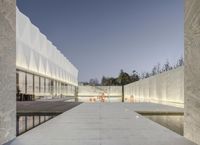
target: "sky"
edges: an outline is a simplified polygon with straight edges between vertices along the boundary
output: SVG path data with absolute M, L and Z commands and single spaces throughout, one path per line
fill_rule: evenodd
M 158 63 L 163 64 L 168 60 L 171 64 L 175 64 L 178 58 L 183 57 L 184 39 L 184 0 L 17 0 L 17 5 L 20 11 L 30 18 L 31 22 L 39 28 L 42 33 L 46 35 L 49 40 L 79 69 L 79 81 L 88 81 L 92 78 L 97 78 L 101 81 L 102 75 L 109 77 L 116 77 L 122 69 L 130 74 L 134 69 L 139 73 L 146 72 L 150 72 L 154 65 Z

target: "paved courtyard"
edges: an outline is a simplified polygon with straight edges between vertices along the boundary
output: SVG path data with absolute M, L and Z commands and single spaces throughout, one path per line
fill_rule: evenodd
M 161 105 L 152 104 L 144 103 L 133 104 L 123 103 L 97 103 L 93 104 L 83 103 L 70 110 L 39 126 L 16 138 L 13 142 L 9 143 L 9 145 L 195 145 L 183 137 L 173 132 L 166 128 L 161 126 L 154 122 L 149 120 L 135 112 L 136 111 L 145 112 L 149 111 L 172 112 L 183 112 L 183 109 Z

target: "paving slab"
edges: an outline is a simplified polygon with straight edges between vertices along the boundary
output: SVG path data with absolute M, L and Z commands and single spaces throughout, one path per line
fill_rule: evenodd
M 11 145 L 195 145 L 193 143 L 183 137 L 168 129 L 154 122 L 149 120 L 135 112 L 135 110 L 148 110 L 147 105 L 154 110 L 156 109 L 156 105 L 152 104 L 141 104 L 115 103 L 96 103 L 94 104 L 84 103 L 72 109 L 37 127 L 18 137 L 13 141 L 8 144 Z M 162 108 L 167 108 L 167 105 Z M 161 111 L 162 106 L 160 106 Z

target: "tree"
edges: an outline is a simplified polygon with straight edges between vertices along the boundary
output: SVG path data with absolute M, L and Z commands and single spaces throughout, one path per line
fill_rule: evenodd
M 157 67 L 155 65 L 152 70 L 152 74 L 153 76 L 157 74 Z
M 137 70 L 133 70 L 132 73 L 131 77 L 130 75 L 131 82 L 134 82 L 139 80 L 139 76 L 137 72 L 135 71 Z
M 170 65 L 169 61 L 167 60 L 163 67 L 163 71 L 168 71 L 172 69 L 172 67 Z
M 184 60 L 182 56 L 178 59 L 177 67 L 179 67 L 184 65 Z
M 90 79 L 89 84 L 89 85 L 94 86 L 99 85 L 99 82 L 97 78 L 92 79 L 94 78 Z
M 105 86 L 107 83 L 107 78 L 104 76 L 103 75 L 101 82 L 101 84 Z
M 144 79 L 157 74 L 167 71 L 171 70 L 171 69 L 179 67 L 184 65 L 184 61 L 183 57 L 180 57 L 177 62 L 178 63 L 174 65 L 174 67 L 171 66 L 168 60 L 165 63 L 162 67 L 161 67 L 160 63 L 159 63 L 153 67 L 151 73 L 145 72 L 144 72 L 139 76 L 137 72 L 135 71 L 137 70 L 133 70 L 131 75 L 130 75 L 127 73 L 122 70 L 124 69 L 121 69 L 119 74 L 118 77 L 114 78 L 115 77 L 107 77 L 103 76 L 101 81 L 101 85 L 107 85 L 105 86 L 112 85 L 124 85 L 137 81 L 141 78 Z
M 107 77 L 103 76 L 102 78 L 101 85 L 105 86 L 118 85 L 119 85 L 116 79 L 116 78 L 111 77 Z
M 161 73 L 160 67 L 160 63 L 158 63 L 156 67 L 156 72 L 157 74 Z
M 147 71 L 145 74 L 145 78 L 149 78 L 151 76 Z
M 131 83 L 131 78 L 128 73 L 125 72 L 121 69 L 120 73 L 117 79 L 117 81 L 119 84 L 120 85 L 125 85 L 129 83 Z

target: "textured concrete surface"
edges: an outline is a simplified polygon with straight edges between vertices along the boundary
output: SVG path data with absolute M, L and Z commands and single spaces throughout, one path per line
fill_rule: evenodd
M 185 74 L 184 72 L 185 78 L 184 82 L 185 86 L 185 94 L 184 92 L 185 98 L 185 116 L 184 133 L 185 137 L 186 137 L 192 140 L 200 145 L 200 0 L 185 0 Z
M 184 67 L 180 67 L 180 68 L 159 74 L 143 80 L 129 84 L 125 86 L 125 102 L 155 102 L 174 106 L 183 107 L 184 105 Z
M 16 32 L 15 34 L 16 28 L 16 1 L 14 0 L 0 0 L 0 144 L 5 142 L 15 137 L 16 125 L 16 79 Z
M 143 104 L 139 106 L 139 104 L 134 108 L 134 104 L 118 103 L 84 103 L 58 116 L 53 119 L 18 137 L 12 142 L 8 144 L 11 145 L 73 145 L 195 145 L 183 137 L 173 132 L 168 129 L 163 127 L 158 124 L 143 117 L 135 112 L 135 110 L 149 110 L 148 107 Z M 155 109 L 159 107 L 152 104 L 149 108 Z M 162 104 L 159 108 L 162 110 Z

